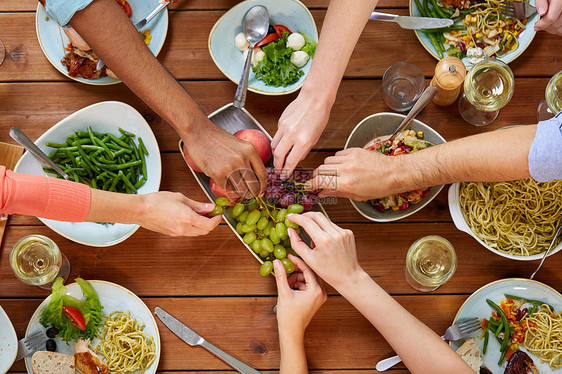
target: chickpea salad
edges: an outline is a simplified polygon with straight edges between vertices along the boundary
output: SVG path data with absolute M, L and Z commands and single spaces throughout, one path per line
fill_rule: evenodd
M 301 68 L 305 66 L 314 55 L 317 43 L 313 38 L 305 33 L 299 32 L 291 32 L 289 28 L 283 25 L 275 24 L 277 25 L 270 25 L 267 36 L 255 46 L 251 57 L 252 69 L 256 77 L 265 83 L 274 87 L 287 86 L 297 82 L 304 73 Z M 249 50 L 249 44 L 243 33 L 239 33 L 235 38 L 236 47 L 243 53 L 245 59 Z

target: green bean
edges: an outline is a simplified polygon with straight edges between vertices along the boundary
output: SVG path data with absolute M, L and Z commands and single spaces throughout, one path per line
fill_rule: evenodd
M 507 349 L 503 351 L 502 351 L 498 362 L 498 366 L 501 365 L 502 362 L 505 357 L 506 353 L 507 353 Z
M 117 129 L 124 135 L 131 138 L 135 138 L 136 136 L 136 135 L 125 130 L 121 128 Z
M 504 335 L 501 347 L 500 351 L 501 350 L 502 351 L 506 350 L 509 339 L 510 334 L 509 325 L 508 319 L 503 311 L 499 306 L 489 299 L 486 299 L 486 301 L 490 307 L 496 311 L 500 317 L 501 317 L 504 329 Z M 498 365 L 500 365 L 505 355 L 503 355 L 498 363 Z
M 125 169 L 131 166 L 134 166 L 139 165 L 143 162 L 139 160 L 135 161 L 132 161 L 115 165 L 101 165 L 98 163 L 94 164 L 97 166 L 103 166 L 105 169 L 110 170 L 116 170 Z
M 107 160 L 105 157 L 101 156 L 96 159 L 101 163 L 108 164 L 115 164 L 118 162 L 115 160 Z
M 439 58 L 443 58 L 443 51 L 442 47 L 438 41 L 437 40 L 434 33 L 430 33 L 428 34 L 427 34 L 429 39 L 436 50 L 437 54 L 438 54 Z
M 499 336 L 499 334 L 502 330 L 504 326 L 503 327 L 503 322 L 499 324 L 494 333 L 495 336 Z
M 63 148 L 68 146 L 65 144 L 55 143 L 47 142 L 44 144 L 48 147 L 55 148 Z
M 120 179 L 120 175 L 119 175 L 115 178 L 114 178 L 109 188 L 110 193 L 111 192 L 115 192 L 116 187 Z
M 554 308 L 550 305 L 543 301 L 538 300 L 528 299 L 521 297 L 513 295 L 508 294 L 504 294 L 505 297 L 510 299 L 520 301 L 531 304 L 540 306 L 544 304 L 545 305 L 547 305 L 553 312 L 554 310 Z
M 83 138 L 89 138 L 89 135 L 87 131 L 78 131 L 74 133 L 78 136 L 76 137 Z
M 144 185 L 147 179 L 143 176 L 144 177 L 140 179 L 140 180 L 135 183 L 135 185 L 134 185 L 137 190 Z
M 115 156 L 114 155 L 114 154 L 107 146 L 103 141 L 96 137 L 94 137 L 94 142 L 103 148 L 109 157 L 109 158 L 113 160 Z
M 420 2 L 420 0 L 415 0 L 415 3 L 419 12 L 422 17 L 427 17 L 427 15 Z
M 78 149 L 78 150 L 81 156 L 86 163 L 93 171 L 98 172 L 99 172 L 99 168 L 92 164 L 91 161 L 87 155 L 84 151 L 79 142 L 77 145 Z
M 485 355 L 487 351 L 487 349 L 489 338 L 489 333 L 487 330 L 485 333 L 483 347 L 482 351 L 483 355 Z
M 143 154 L 144 153 L 147 157 L 149 155 L 148 151 L 141 137 L 138 138 L 139 144 L 139 149 L 141 149 Z
M 121 146 L 125 148 L 130 150 L 131 148 L 131 146 L 115 136 L 116 135 L 110 134 L 109 135 L 111 140 L 116 143 L 116 144 Z
M 431 2 L 434 8 L 436 13 L 439 17 L 437 18 L 448 18 L 444 12 L 443 11 L 441 7 L 437 4 L 436 0 L 431 0 Z
M 131 184 L 130 180 L 123 174 L 122 170 L 120 170 L 118 175 L 122 180 L 124 182 L 125 186 L 129 187 L 133 193 L 136 193 L 137 191 L 133 184 Z

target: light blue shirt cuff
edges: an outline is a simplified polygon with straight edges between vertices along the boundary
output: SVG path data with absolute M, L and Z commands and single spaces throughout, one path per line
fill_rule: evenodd
M 46 0 L 46 10 L 50 18 L 54 19 L 58 24 L 62 26 L 66 26 L 69 22 L 76 12 L 83 9 L 90 4 L 94 0 Z
M 562 111 L 555 117 L 548 120 L 539 122 L 534 140 L 531 147 L 528 158 L 529 166 L 529 171 L 532 178 L 539 182 L 545 182 L 560 179 L 562 179 Z

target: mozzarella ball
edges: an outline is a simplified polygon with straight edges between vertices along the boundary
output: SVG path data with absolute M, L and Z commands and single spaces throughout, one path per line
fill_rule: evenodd
M 287 41 L 287 47 L 292 49 L 296 51 L 301 50 L 304 45 L 305 45 L 305 41 L 304 37 L 300 33 L 296 32 L 289 35 Z
M 258 47 L 259 48 L 255 48 L 252 55 L 252 64 L 255 68 L 261 60 L 265 57 L 265 54 L 262 49 Z
M 246 38 L 244 34 L 245 33 L 240 32 L 242 33 L 237 34 L 235 38 L 235 44 L 237 48 L 241 51 L 247 50 L 249 46 L 249 43 Z
M 291 58 L 291 63 L 297 67 L 297 68 L 301 68 L 305 65 L 306 65 L 308 61 L 310 56 L 305 52 L 303 51 L 296 51 L 292 53 Z

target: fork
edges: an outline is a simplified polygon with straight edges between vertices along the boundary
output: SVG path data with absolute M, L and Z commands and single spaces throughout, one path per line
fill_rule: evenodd
M 447 341 L 454 341 L 459 340 L 468 336 L 472 333 L 476 331 L 481 328 L 481 321 L 477 318 L 470 318 L 456 323 L 448 328 L 445 333 L 441 338 Z M 397 355 L 380 361 L 377 363 L 376 368 L 377 371 L 384 371 L 388 369 L 398 363 L 401 362 L 401 358 Z
M 507 17 L 511 17 L 519 19 L 525 19 L 537 13 L 537 9 L 531 5 L 523 2 L 500 2 L 499 6 L 501 14 Z
M 41 346 L 46 343 L 47 337 L 43 331 L 38 331 L 22 339 L 18 343 L 18 352 L 15 360 L 19 360 L 32 353 L 38 350 Z

